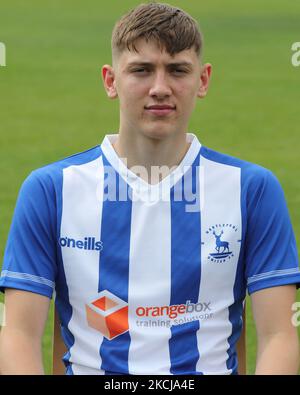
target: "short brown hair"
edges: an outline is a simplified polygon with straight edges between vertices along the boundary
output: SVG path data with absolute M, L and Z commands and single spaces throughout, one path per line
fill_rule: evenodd
M 157 3 L 152 2 L 147 4 L 141 4 L 123 16 L 115 25 L 112 35 L 112 51 L 113 55 L 120 53 L 125 49 L 137 51 L 135 44 L 138 39 L 142 38 L 147 41 L 154 40 L 161 49 L 165 49 L 171 56 L 186 49 L 194 48 L 198 56 L 201 56 L 202 42 L 202 37 L 197 22 L 188 14 L 179 8 L 176 8 L 167 4 Z

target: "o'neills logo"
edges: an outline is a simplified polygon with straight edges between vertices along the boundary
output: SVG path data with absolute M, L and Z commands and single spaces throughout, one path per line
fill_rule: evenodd
M 211 302 L 192 303 L 188 300 L 186 304 L 166 306 L 146 307 L 139 306 L 136 310 L 137 317 L 155 317 L 168 316 L 171 320 L 179 316 L 177 315 L 183 315 L 189 313 L 193 313 L 197 312 L 198 313 L 207 311 L 211 311 L 210 306 Z
M 77 240 L 72 238 L 66 237 L 62 237 L 59 239 L 59 243 L 61 247 L 74 248 L 89 250 L 101 251 L 103 249 L 103 245 L 102 241 L 97 241 L 95 237 L 86 237 L 82 240 Z

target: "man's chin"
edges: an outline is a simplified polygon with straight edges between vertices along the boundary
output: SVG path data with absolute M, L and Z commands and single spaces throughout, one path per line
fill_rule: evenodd
M 159 132 L 161 133 L 157 132 L 157 133 L 154 132 L 152 133 L 143 134 L 146 135 L 144 136 L 152 140 L 153 140 L 161 141 L 166 139 L 173 133 L 165 133 Z
M 159 140 L 163 140 L 168 138 L 176 133 L 176 130 L 173 128 L 169 127 L 165 127 L 158 125 L 157 126 L 157 127 L 149 129 L 144 129 L 142 132 L 142 134 L 150 139 Z

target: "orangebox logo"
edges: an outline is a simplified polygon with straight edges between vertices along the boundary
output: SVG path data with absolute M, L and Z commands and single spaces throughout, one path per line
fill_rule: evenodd
M 98 294 L 96 298 L 86 304 L 86 315 L 89 326 L 94 329 L 100 332 L 103 336 L 109 340 L 115 339 L 117 337 L 128 331 L 129 327 L 128 322 L 128 303 L 119 298 L 115 295 L 106 290 L 104 290 Z
M 195 304 L 188 300 L 186 304 L 166 306 L 146 307 L 141 306 L 136 309 L 136 313 L 138 317 L 157 317 L 166 315 L 171 319 L 177 318 L 178 315 L 183 315 L 187 313 L 198 313 L 202 312 L 211 311 L 211 307 L 210 306 L 211 302 L 205 302 L 201 303 L 199 302 Z

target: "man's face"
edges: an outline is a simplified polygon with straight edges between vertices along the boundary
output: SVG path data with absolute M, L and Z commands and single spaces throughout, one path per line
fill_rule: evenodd
M 201 66 L 197 55 L 194 49 L 185 50 L 172 56 L 165 50 L 161 50 L 155 42 L 148 42 L 140 39 L 136 44 L 137 52 L 125 50 L 114 61 L 114 67 L 104 66 L 103 71 L 104 81 L 109 97 L 113 98 L 118 97 L 120 101 L 120 130 L 133 134 L 138 133 L 154 139 L 163 139 L 173 134 L 187 132 L 188 122 L 195 105 L 196 98 L 205 96 L 208 86 L 210 71 L 210 65 Z

